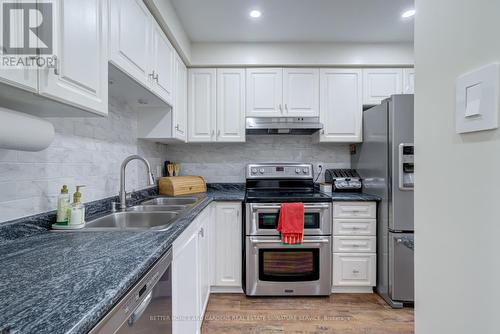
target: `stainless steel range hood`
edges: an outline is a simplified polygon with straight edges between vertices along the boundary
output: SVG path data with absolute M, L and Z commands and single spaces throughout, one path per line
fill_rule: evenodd
M 253 135 L 310 135 L 323 128 L 323 124 L 319 123 L 319 117 L 279 117 L 275 118 L 265 117 L 246 117 L 246 134 Z

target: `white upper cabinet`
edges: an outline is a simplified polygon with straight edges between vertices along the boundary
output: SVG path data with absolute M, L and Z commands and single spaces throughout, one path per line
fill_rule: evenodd
M 368 105 L 373 105 L 378 104 L 383 100 L 394 94 L 403 94 L 403 70 L 400 68 L 376 68 L 374 69 L 363 69 L 363 104 Z
M 153 31 L 152 38 L 152 56 L 153 70 L 150 79 L 152 82 L 152 89 L 156 94 L 168 103 L 172 105 L 173 101 L 173 81 L 174 77 L 173 73 L 174 67 L 174 50 L 167 37 L 156 22 L 154 21 L 152 31 Z
M 322 69 L 320 76 L 321 95 L 320 112 L 320 121 L 324 127 L 320 132 L 319 137 L 319 142 L 360 142 L 362 139 L 362 72 L 358 69 Z
M 38 86 L 37 79 L 38 77 L 37 70 L 33 68 L 24 68 L 7 69 L 3 67 L 0 67 L 0 82 L 2 82 L 12 86 L 33 92 L 38 92 Z M 14 42 L 15 44 L 22 45 L 24 44 L 24 21 L 20 19 L 21 20 L 15 20 L 9 32 L 11 43 Z M 0 36 L 3 36 L 4 24 L 0 24 Z M 4 46 L 0 44 L 0 54 L 3 54 Z M 4 17 L 3 8 L 0 8 L 0 13 L 1 17 Z M 21 0 L 17 0 L 15 1 L 8 1 L 12 3 L 21 3 Z M 1 38 L 0 43 L 2 43 Z
M 294 116 L 298 117 L 315 116 L 319 116 L 319 101 L 320 97 L 319 92 L 319 69 L 301 68 L 285 68 L 283 71 L 283 100 L 284 116 Z
M 252 68 L 246 70 L 246 86 L 246 116 L 257 117 L 278 117 L 283 116 L 283 68 Z
M 174 137 L 182 141 L 187 141 L 187 69 L 185 65 L 178 55 L 176 55 L 175 60 L 175 76 L 174 85 L 175 83 L 174 98 L 175 100 L 173 108 L 173 115 Z
M 84 1 L 78 0 L 54 1 L 55 32 L 53 40 L 54 54 L 57 58 L 56 67 L 43 69 L 40 73 L 40 84 L 39 88 L 40 94 L 62 102 L 66 102 L 81 108 L 93 111 L 106 115 L 108 107 L 107 25 L 107 1 L 93 0 Z
M 142 0 L 111 0 L 110 17 L 110 59 L 112 63 L 144 86 L 150 86 L 149 80 L 152 74 L 151 43 L 152 16 Z
M 415 71 L 414 68 L 407 68 L 403 69 L 403 93 L 406 94 L 414 94 L 415 75 Z
M 245 141 L 245 69 L 217 69 L 217 113 L 216 111 L 217 126 L 216 141 L 241 142 Z
M 215 140 L 216 116 L 216 69 L 198 69 L 189 69 L 188 88 L 189 95 L 188 102 L 188 141 L 193 142 L 209 142 Z

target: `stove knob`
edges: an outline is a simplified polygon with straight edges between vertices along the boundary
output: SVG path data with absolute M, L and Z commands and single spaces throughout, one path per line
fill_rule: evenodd
M 300 168 L 298 168 L 294 171 L 298 174 L 301 172 Z
M 260 174 L 264 174 L 265 171 L 264 168 L 260 168 L 259 170 Z
M 308 173 L 308 168 L 303 168 L 303 173 L 306 174 Z
M 252 168 L 251 171 L 252 174 L 256 174 L 257 173 L 257 169 L 256 168 Z

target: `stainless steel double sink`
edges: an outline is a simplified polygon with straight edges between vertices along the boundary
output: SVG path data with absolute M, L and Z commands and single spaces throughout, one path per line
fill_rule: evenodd
M 86 223 L 86 226 L 80 231 L 117 231 L 121 230 L 130 231 L 142 231 L 146 230 L 159 231 L 165 231 L 175 222 L 177 218 L 202 201 L 203 197 L 157 197 L 145 201 L 138 205 L 130 207 L 123 211 L 114 212 Z

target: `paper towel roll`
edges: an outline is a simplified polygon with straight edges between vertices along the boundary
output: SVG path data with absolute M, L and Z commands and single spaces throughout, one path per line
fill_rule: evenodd
M 38 117 L 4 108 L 0 108 L 0 148 L 13 150 L 32 151 L 39 151 L 47 148 L 53 140 L 55 135 L 54 126 L 49 122 Z

